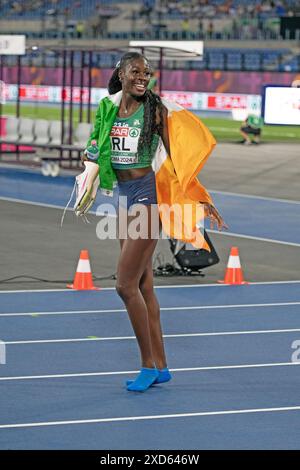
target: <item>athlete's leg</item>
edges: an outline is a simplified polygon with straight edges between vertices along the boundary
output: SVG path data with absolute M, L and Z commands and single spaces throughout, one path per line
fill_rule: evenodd
M 140 238 L 136 239 L 128 238 L 121 241 L 122 247 L 117 272 L 117 281 L 116 288 L 118 293 L 124 302 L 126 306 L 140 349 L 142 362 L 143 367 L 151 368 L 154 367 L 154 361 L 151 342 L 150 329 L 147 306 L 139 287 L 140 281 L 148 263 L 150 261 L 158 240 L 149 238 L 145 239 Z M 150 224 L 151 211 L 150 206 L 146 208 L 148 217 Z
M 166 360 L 163 342 L 160 318 L 160 309 L 154 290 L 153 279 L 152 256 L 143 273 L 139 284 L 139 288 L 146 304 L 147 308 L 153 357 L 157 368 L 162 369 L 166 368 Z M 148 234 L 157 239 L 159 238 L 159 234 L 161 230 L 161 225 L 159 221 L 159 215 L 157 206 L 152 206 L 151 219 L 151 224 L 148 228 Z M 128 238 L 128 228 L 134 217 L 129 215 L 123 211 L 122 216 L 123 225 L 126 219 L 126 225 L 125 229 L 120 228 L 119 235 L 123 234 L 123 239 L 120 237 L 121 252 L 124 245 L 124 233 Z M 156 218 L 156 224 L 154 221 Z
M 154 291 L 153 281 L 153 277 L 152 258 L 148 263 L 140 281 L 139 287 L 147 307 L 151 341 L 153 357 L 155 362 L 156 367 L 159 369 L 163 369 L 167 367 L 166 358 L 164 348 L 162 333 L 160 318 L 160 309 L 159 304 Z

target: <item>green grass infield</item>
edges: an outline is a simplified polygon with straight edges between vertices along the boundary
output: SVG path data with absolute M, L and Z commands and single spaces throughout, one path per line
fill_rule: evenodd
M 241 140 L 242 137 L 239 133 L 239 129 L 242 123 L 238 121 L 234 121 L 229 119 L 219 118 L 201 118 L 214 135 L 217 141 L 230 142 L 235 142 Z M 265 125 L 262 130 L 262 141 L 267 142 L 300 142 L 300 126 L 273 126 Z M 20 110 L 21 116 L 36 119 L 61 120 L 61 111 L 59 107 L 53 106 L 43 106 L 39 104 L 35 104 L 31 105 L 21 105 Z M 16 106 L 12 104 L 2 105 L 2 114 L 7 115 L 16 115 Z M 79 107 L 73 107 L 73 125 L 77 124 L 79 120 Z M 67 104 L 65 112 L 65 119 L 69 120 L 69 110 Z M 86 109 L 84 109 L 82 121 L 87 121 L 87 114 Z M 91 114 L 93 120 L 96 113 L 96 108 L 93 108 Z

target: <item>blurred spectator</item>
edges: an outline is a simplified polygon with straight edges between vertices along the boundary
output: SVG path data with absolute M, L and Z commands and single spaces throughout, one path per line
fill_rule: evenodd
M 214 35 L 214 26 L 213 21 L 210 21 L 207 28 L 207 37 L 210 39 L 212 39 Z
M 204 36 L 204 28 L 202 19 L 200 18 L 199 22 L 198 23 L 198 29 L 199 37 L 201 40 Z
M 12 4 L 12 9 L 13 13 L 21 14 L 23 11 L 23 7 L 21 3 L 17 1 L 14 1 Z
M 153 2 L 150 0 L 144 0 L 142 7 L 139 12 L 141 16 L 145 16 L 147 22 L 151 22 L 151 15 L 153 8 Z
M 187 40 L 188 34 L 190 31 L 190 26 L 189 19 L 185 17 L 181 24 L 182 32 L 182 38 Z
M 146 28 L 151 35 L 164 37 L 161 30 L 171 34 L 179 29 L 183 32 L 183 37 L 188 37 L 190 32 L 197 32 L 201 38 L 207 34 L 208 38 L 217 38 L 232 37 L 236 39 L 246 39 L 279 38 L 279 22 L 281 16 L 294 16 L 300 13 L 300 0 L 268 0 L 264 1 L 250 0 L 241 2 L 236 0 L 136 0 L 133 4 L 135 10 L 127 16 L 127 24 L 120 23 L 120 30 L 136 33 L 145 33 Z M 70 11 L 68 20 L 75 21 L 89 21 L 89 26 L 83 31 L 75 30 L 74 35 L 82 36 L 87 35 L 95 37 L 107 36 L 110 19 L 125 11 L 125 4 L 112 3 L 93 0 L 86 2 L 79 0 L 1 0 L 0 5 L 0 18 L 6 18 L 39 19 L 46 15 L 46 11 L 58 11 L 60 16 L 66 8 Z M 181 28 L 175 28 L 181 21 Z M 143 24 L 140 19 L 145 20 Z M 122 20 L 126 18 L 124 14 Z
M 96 6 L 96 10 L 95 15 L 98 19 L 97 25 L 95 22 L 96 28 L 96 36 L 105 37 L 107 36 L 109 27 L 109 20 L 114 17 L 118 16 L 120 12 L 120 8 L 116 5 L 107 5 L 97 4 Z
M 69 20 L 67 23 L 67 27 L 66 32 L 67 30 L 67 36 L 73 38 L 75 38 L 77 34 L 76 29 L 76 21 L 74 20 Z
M 281 1 L 277 1 L 276 4 L 276 13 L 279 17 L 284 16 L 285 16 L 286 12 L 286 8 L 285 7 Z
M 98 36 L 99 34 L 102 38 L 107 36 L 108 30 L 108 25 L 109 17 L 105 15 L 101 14 L 100 13 L 98 20 Z
M 68 24 L 71 17 L 71 12 L 69 8 L 67 7 L 66 6 L 63 10 L 62 14 L 63 18 L 63 37 L 65 37 L 67 36 L 68 28 Z
M 134 35 L 136 31 L 136 25 L 138 17 L 138 12 L 135 10 L 133 10 L 131 14 L 131 31 Z
M 84 22 L 80 21 L 79 20 L 76 24 L 76 34 L 77 38 L 82 38 L 84 34 L 85 29 L 85 25 Z
M 231 33 L 234 39 L 238 39 L 239 37 L 239 26 L 237 18 L 233 18 L 231 30 Z
M 91 29 L 92 34 L 92 38 L 96 38 L 98 37 L 99 27 L 99 17 L 95 15 L 93 15 L 89 20 L 89 25 Z
M 260 142 L 262 128 L 263 124 L 263 119 L 259 116 L 249 114 L 247 118 L 242 125 L 240 129 L 240 134 L 242 135 L 243 139 L 242 143 L 246 145 L 250 145 L 252 143 L 259 144 Z M 251 137 L 252 135 L 253 139 L 251 139 L 250 135 Z

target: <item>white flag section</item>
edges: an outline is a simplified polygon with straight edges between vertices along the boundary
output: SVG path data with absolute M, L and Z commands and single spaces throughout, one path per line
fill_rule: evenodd
M 25 40 L 26 36 L 24 35 L 0 35 L 0 55 L 25 55 Z

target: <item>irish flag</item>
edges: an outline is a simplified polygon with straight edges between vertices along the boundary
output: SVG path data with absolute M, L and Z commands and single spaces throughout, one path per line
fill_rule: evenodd
M 197 248 L 209 249 L 199 228 L 203 224 L 204 216 L 203 203 L 212 203 L 211 197 L 197 177 L 214 147 L 216 142 L 213 136 L 197 116 L 177 104 L 162 99 L 163 103 L 168 111 L 168 129 L 171 155 L 168 155 L 161 140 L 160 141 L 152 164 L 156 177 L 156 186 L 159 209 L 163 230 L 169 237 L 186 242 L 191 243 Z M 110 132 L 119 108 L 122 96 L 122 91 L 101 100 L 96 117 L 95 126 L 88 143 L 95 138 L 98 143 L 100 155 L 98 161 L 99 165 L 100 187 L 105 194 L 111 194 L 116 178 L 110 163 Z

